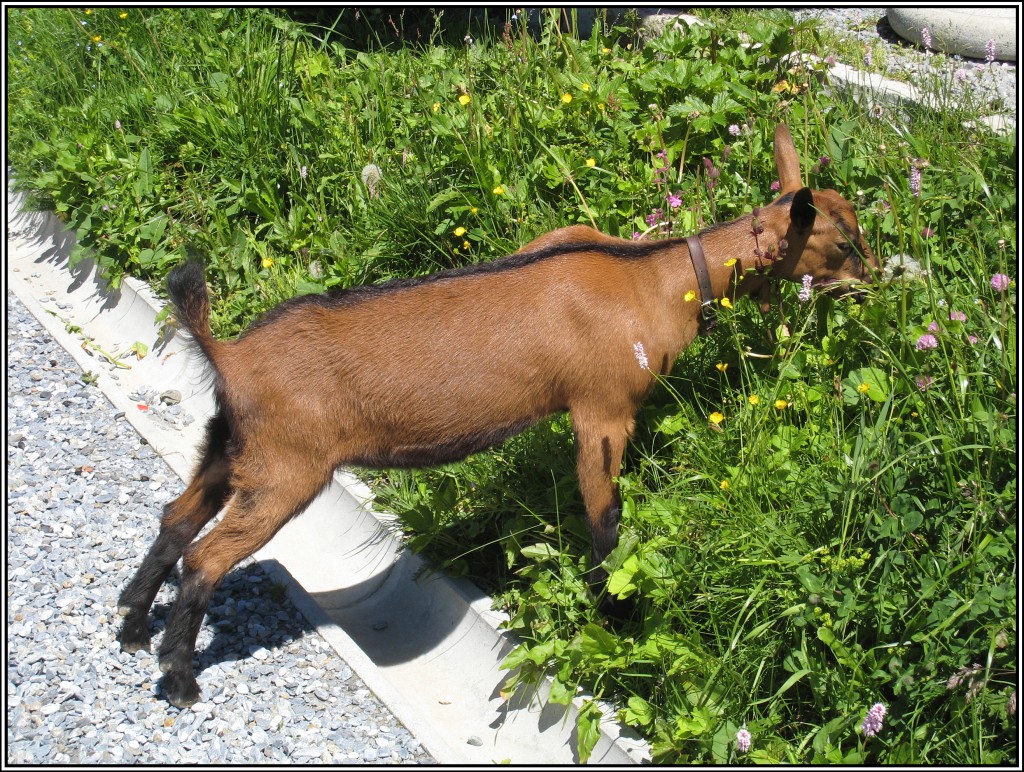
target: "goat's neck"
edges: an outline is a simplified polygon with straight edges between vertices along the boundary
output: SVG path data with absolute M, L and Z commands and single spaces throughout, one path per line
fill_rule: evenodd
M 762 282 L 761 276 L 769 270 L 775 258 L 779 256 L 779 242 L 785 232 L 774 220 L 776 213 L 764 208 L 757 219 L 760 229 L 760 233 L 754 234 L 754 218 L 750 215 L 708 229 L 699 234 L 709 270 L 714 298 L 743 296 L 755 290 Z

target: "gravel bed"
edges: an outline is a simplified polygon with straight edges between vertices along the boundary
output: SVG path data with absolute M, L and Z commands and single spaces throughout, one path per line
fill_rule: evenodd
M 988 103 L 992 112 L 1012 114 L 1016 124 L 1017 86 L 1016 63 L 996 61 L 992 63 L 951 55 L 928 52 L 900 38 L 888 24 L 885 7 L 846 7 L 836 8 L 805 8 L 792 10 L 797 21 L 812 18 L 820 20 L 838 35 L 869 44 L 880 43 L 884 45 L 886 54 L 886 77 L 907 82 L 919 86 L 939 80 L 954 98 L 970 96 L 973 103 L 982 99 Z M 862 61 L 844 61 L 843 63 L 858 69 L 871 69 Z
M 7 296 L 7 466 L 7 764 L 84 764 L 433 763 L 418 741 L 396 720 L 251 559 L 231 572 L 214 596 L 198 642 L 198 677 L 204 700 L 186 711 L 172 707 L 159 696 L 159 671 L 154 654 L 121 654 L 116 638 L 120 622 L 116 612 L 117 597 L 155 535 L 163 505 L 182 490 L 183 484 L 96 388 L 83 382 L 83 371 L 10 292 Z M 162 588 L 151 619 L 156 651 L 176 588 Z M 168 422 L 187 420 L 156 395 L 136 395 L 164 408 Z

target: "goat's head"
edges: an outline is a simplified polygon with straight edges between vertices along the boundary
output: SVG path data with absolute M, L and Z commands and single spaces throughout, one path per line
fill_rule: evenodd
M 841 295 L 856 293 L 856 285 L 870 283 L 879 267 L 877 259 L 864 239 L 853 206 L 835 190 L 814 191 L 802 185 L 799 160 L 790 131 L 784 124 L 776 128 L 774 151 L 781 184 L 780 196 L 773 204 L 784 206 L 789 200 L 789 223 L 785 235 L 786 247 L 770 271 L 776 277 L 798 281 L 810 274 L 813 286 Z

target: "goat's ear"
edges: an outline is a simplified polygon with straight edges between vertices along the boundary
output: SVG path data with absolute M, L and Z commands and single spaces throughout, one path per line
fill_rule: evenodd
M 813 193 L 809 187 L 803 187 L 794 194 L 789 217 L 799 233 L 808 232 L 813 226 L 816 215 L 813 198 Z
M 784 194 L 798 190 L 802 185 L 799 159 L 791 133 L 786 124 L 780 124 L 776 129 L 774 137 L 774 151 L 776 164 L 780 180 L 780 193 Z

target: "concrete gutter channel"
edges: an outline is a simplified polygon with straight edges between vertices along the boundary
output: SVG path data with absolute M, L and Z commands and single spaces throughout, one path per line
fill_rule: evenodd
M 491 610 L 491 600 L 470 583 L 434 572 L 418 557 L 402 547 L 386 516 L 370 510 L 371 491 L 351 474 L 339 470 L 332 483 L 301 516 L 294 519 L 255 557 L 320 633 L 440 764 L 489 764 L 509 759 L 513 764 L 576 764 L 576 709 L 547 703 L 547 688 L 506 702 L 499 692 L 509 673 L 497 667 L 516 641 L 499 629 L 505 615 Z M 117 292 L 100 280 L 90 260 L 69 271 L 66 262 L 75 238 L 53 214 L 24 212 L 22 197 L 8 186 L 8 286 L 84 369 L 97 374 L 97 385 L 184 482 L 188 480 L 207 417 L 213 414 L 213 400 L 201 364 L 188 351 L 182 335 L 159 338 L 154 317 L 164 305 L 145 284 L 128 277 Z M 650 748 L 608 709 L 591 763 L 632 764 L 650 760 Z M 830 84 L 874 101 L 920 101 L 914 88 L 838 65 L 830 69 Z M 197 420 L 179 431 L 139 410 L 130 392 L 180 390 L 182 408 Z M 126 351 L 138 340 L 150 347 L 148 356 L 140 360 Z M 93 349 L 118 355 L 131 369 L 118 369 Z M 38 301 L 47 296 L 66 306 L 57 316 Z M 1006 129 L 999 119 L 986 121 L 995 131 Z M 82 345 L 86 335 L 95 346 Z

